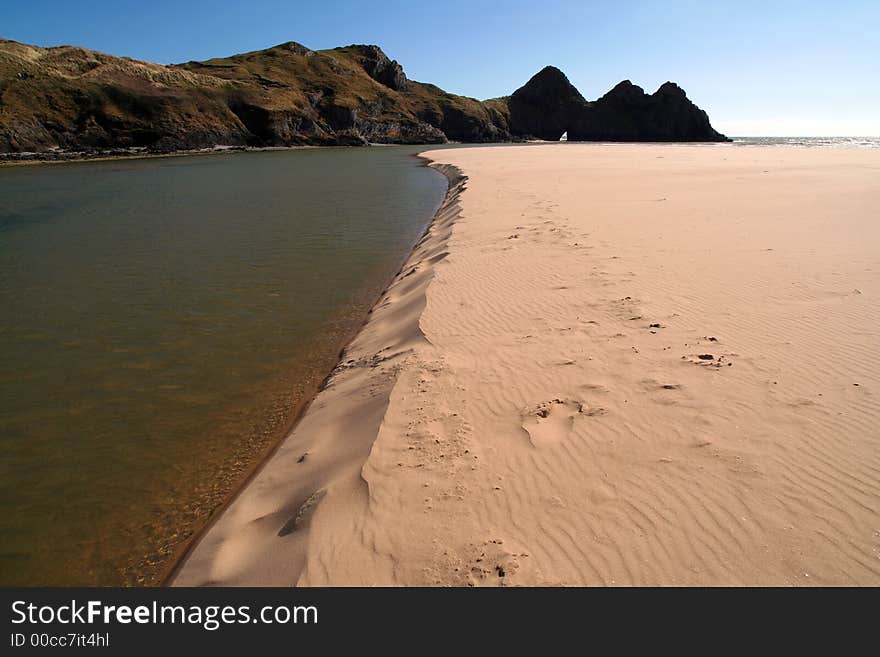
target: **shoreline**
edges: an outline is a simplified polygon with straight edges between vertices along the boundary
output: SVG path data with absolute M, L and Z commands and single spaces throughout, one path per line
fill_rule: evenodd
M 121 154 L 100 154 L 90 155 L 78 152 L 72 152 L 56 158 L 43 158 L 21 159 L 9 157 L 17 154 L 0 153 L 0 169 L 5 168 L 95 162 L 109 162 L 180 157 L 230 155 L 244 153 L 281 152 L 304 150 L 347 149 L 408 147 L 431 150 L 438 147 L 442 148 L 452 146 L 484 146 L 523 145 L 527 143 L 552 143 L 539 141 L 475 142 L 462 142 L 450 140 L 442 144 L 420 143 L 386 143 L 374 142 L 358 145 L 302 145 L 257 147 L 241 146 L 159 152 L 139 151 Z M 423 150 L 416 152 L 415 156 L 419 157 L 418 152 L 427 152 Z
M 286 429 L 274 444 L 260 456 L 221 506 L 217 507 L 206 520 L 176 552 L 158 579 L 159 586 L 176 586 L 183 570 L 215 527 L 270 464 L 287 441 L 291 440 L 312 407 L 327 389 L 346 378 L 361 379 L 356 370 L 363 368 L 366 358 L 369 368 L 380 373 L 367 378 L 382 379 L 393 365 L 385 365 L 400 355 L 380 356 L 387 347 L 370 354 L 356 343 L 373 324 L 383 321 L 383 310 L 390 305 L 389 295 L 397 293 L 408 277 L 419 271 L 424 279 L 422 289 L 430 280 L 430 265 L 424 270 L 418 270 L 430 253 L 444 245 L 457 213 L 453 210 L 467 179 L 456 167 L 438 164 L 418 153 L 414 155 L 425 166 L 435 169 L 447 178 L 447 190 L 441 203 L 430 219 L 421 235 L 405 258 L 401 266 L 382 289 L 376 300 L 359 323 L 355 324 L 342 344 L 336 364 L 315 387 L 312 394 L 303 398 Z M 301 534 L 307 533 L 307 526 L 299 526 L 320 502 L 322 487 L 319 488 L 298 505 L 294 521 Z M 309 452 L 304 452 L 297 463 L 303 463 Z
M 262 147 L 242 146 L 216 147 L 200 149 L 186 149 L 164 152 L 155 152 L 144 150 L 134 150 L 124 153 L 99 153 L 91 154 L 85 151 L 59 152 L 57 157 L 40 157 L 42 153 L 29 153 L 33 158 L 16 157 L 17 153 L 0 153 L 0 168 L 11 167 L 64 164 L 73 163 L 118 161 L 180 157 L 225 155 L 243 153 L 279 152 L 326 149 L 356 149 L 376 147 L 425 147 L 438 146 L 436 144 L 380 143 L 368 143 L 361 145 L 314 145 L 268 146 Z M 448 141 L 445 145 L 455 145 L 461 142 Z
M 99 153 L 92 155 L 85 152 L 60 153 L 58 158 L 47 158 L 35 157 L 31 159 L 8 157 L 16 154 L 0 154 L 0 168 L 10 167 L 67 164 L 71 163 L 104 162 L 196 156 L 210 156 L 243 153 L 307 150 L 325 148 L 362 148 L 358 146 L 333 146 L 298 145 L 294 146 L 270 147 L 252 147 L 242 146 L 170 151 L 166 152 L 133 151 L 129 153 L 119 153 L 109 154 Z
M 424 147 L 424 153 L 441 146 L 464 145 L 475 147 L 538 145 L 554 144 L 558 142 L 535 139 L 524 139 L 515 141 L 493 142 L 460 142 L 451 140 L 443 144 L 383 143 L 373 142 L 361 145 L 314 145 L 268 146 L 264 147 L 236 146 L 178 150 L 166 152 L 155 152 L 135 150 L 129 153 L 116 153 L 112 154 L 80 152 L 60 152 L 57 157 L 42 157 L 42 153 L 32 153 L 33 158 L 18 157 L 18 153 L 0 153 L 0 169 L 7 168 L 75 163 L 104 162 L 196 156 L 210 156 L 243 153 L 274 152 L 338 148 L 397 147 L 407 146 Z M 771 137 L 732 137 L 725 141 L 570 141 L 564 143 L 575 145 L 602 145 L 606 146 L 625 145 L 638 146 L 657 145 L 704 146 L 728 145 L 756 147 L 779 146 L 798 148 L 872 149 L 878 147 L 869 140 L 877 141 L 880 137 L 867 136 L 844 139 L 865 139 L 869 142 L 840 144 L 826 143 L 838 137 L 807 137 L 803 138 Z M 824 143 L 797 143 L 792 140 L 810 140 Z M 766 143 L 766 140 L 776 140 L 790 143 Z

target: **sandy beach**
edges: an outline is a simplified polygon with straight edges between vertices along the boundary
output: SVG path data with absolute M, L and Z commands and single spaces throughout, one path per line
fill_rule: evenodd
M 450 178 L 450 193 L 428 231 L 291 435 L 196 545 L 173 579 L 175 585 L 879 585 L 880 574 L 880 151 L 715 145 L 568 144 L 432 150 L 423 154 Z

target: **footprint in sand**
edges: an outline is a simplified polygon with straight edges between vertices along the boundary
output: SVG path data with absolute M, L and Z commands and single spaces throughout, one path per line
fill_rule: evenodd
M 661 382 L 651 378 L 642 380 L 642 385 L 651 400 L 657 404 L 669 406 L 676 405 L 681 397 L 681 393 L 684 387 L 680 384 L 666 381 Z
M 691 354 L 680 356 L 683 361 L 705 367 L 720 369 L 724 367 L 732 367 L 733 363 L 730 357 L 736 354 L 722 354 L 703 352 L 704 353 Z
M 528 434 L 533 445 L 537 447 L 555 444 L 567 438 L 573 427 L 576 418 L 582 416 L 595 416 L 605 414 L 605 409 L 600 407 L 591 407 L 582 402 L 568 399 L 555 398 L 549 401 L 542 402 L 533 407 L 526 410 L 522 415 L 522 427 Z

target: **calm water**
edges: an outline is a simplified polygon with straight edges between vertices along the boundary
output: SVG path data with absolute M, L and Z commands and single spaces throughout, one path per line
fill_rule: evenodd
M 289 425 L 295 403 L 312 389 L 334 363 L 339 347 L 411 248 L 445 194 L 446 180 L 411 157 L 419 147 L 305 150 L 0 169 L 0 437 L 3 453 L 0 469 L 0 585 L 50 583 L 129 583 L 154 581 L 170 554 L 225 496 L 243 472 Z

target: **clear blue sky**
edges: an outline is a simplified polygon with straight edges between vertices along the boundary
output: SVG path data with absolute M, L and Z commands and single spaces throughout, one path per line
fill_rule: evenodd
M 292 39 L 316 50 L 354 43 L 376 43 L 402 64 L 410 78 L 432 82 L 450 91 L 483 99 L 510 93 L 547 63 L 560 67 L 587 98 L 594 99 L 625 78 L 651 91 L 668 79 L 678 82 L 695 102 L 708 111 L 716 128 L 730 135 L 880 135 L 880 0 L 718 0 L 614 1 L 564 0 L 484 2 L 480 0 L 388 1 L 322 0 L 300 1 L 262 0 L 179 0 L 0 0 L 0 37 L 41 45 L 70 44 L 167 64 L 259 49 Z

